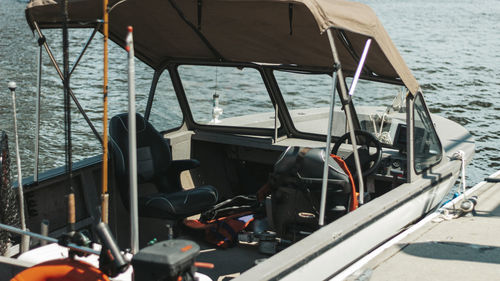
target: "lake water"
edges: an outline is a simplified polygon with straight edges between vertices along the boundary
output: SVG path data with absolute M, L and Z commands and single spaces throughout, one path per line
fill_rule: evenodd
M 467 170 L 469 184 L 476 183 L 500 168 L 500 124 L 499 120 L 500 100 L 500 33 L 497 28 L 500 17 L 500 6 L 497 0 L 410 1 L 375 0 L 363 2 L 371 6 L 379 17 L 421 86 L 431 111 L 462 124 L 476 137 L 476 156 Z M 38 46 L 24 18 L 25 2 L 14 0 L 0 0 L 0 130 L 5 130 L 9 134 L 12 152 L 14 141 L 11 97 L 6 85 L 10 81 L 17 81 L 17 98 L 19 133 L 24 176 L 33 174 L 34 119 Z M 43 74 L 44 78 L 42 95 L 40 165 L 42 171 L 62 164 L 65 158 L 60 154 L 64 147 L 62 92 L 60 80 L 44 52 L 43 57 Z M 70 85 L 99 132 L 102 132 L 101 118 L 102 66 L 100 60 L 102 51 L 101 36 L 97 36 L 93 44 L 73 75 Z M 125 53 L 111 43 L 110 52 L 109 117 L 126 108 L 127 78 Z M 73 140 L 75 161 L 95 154 L 99 146 L 83 119 L 73 106 Z M 138 110 L 143 109 L 153 73 L 145 66 L 137 63 L 137 74 Z M 70 61 L 73 62 L 90 34 L 88 30 L 70 31 Z M 45 33 L 57 58 L 61 62 L 61 31 L 52 30 Z

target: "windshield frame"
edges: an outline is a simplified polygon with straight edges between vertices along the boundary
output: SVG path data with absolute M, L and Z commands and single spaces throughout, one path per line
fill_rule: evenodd
M 150 100 L 154 97 L 156 85 L 165 70 L 169 71 L 169 75 L 183 115 L 183 126 L 185 125 L 188 130 L 201 130 L 221 133 L 250 135 L 274 137 L 275 130 L 268 128 L 259 128 L 232 126 L 201 124 L 195 121 L 178 71 L 178 67 L 182 65 L 203 66 L 211 66 L 245 68 L 252 68 L 258 71 L 261 76 L 269 96 L 273 105 L 278 105 L 278 115 L 280 126 L 278 129 L 278 138 L 285 136 L 289 138 L 298 138 L 319 141 L 326 141 L 326 134 L 318 134 L 300 131 L 295 126 L 292 119 L 283 97 L 280 86 L 274 75 L 274 71 L 279 71 L 295 73 L 301 73 L 309 75 L 332 75 L 330 68 L 324 68 L 304 67 L 292 65 L 281 65 L 235 62 L 221 62 L 190 60 L 168 60 L 155 74 L 150 94 Z M 403 81 L 396 81 L 379 77 L 363 77 L 362 80 L 378 82 L 396 85 L 404 86 Z M 354 126 L 359 128 L 358 114 L 356 112 L 354 103 L 351 99 L 348 104 L 352 109 L 355 116 L 354 121 Z M 148 103 L 145 114 L 150 114 L 152 103 Z M 340 95 L 339 83 L 337 83 L 336 95 Z M 392 148 L 393 145 L 383 144 L 383 147 Z M 353 73 L 347 73 L 346 78 L 352 77 Z M 166 132 L 174 131 L 176 128 L 167 130 Z M 331 95 L 331 91 L 324 94 Z M 334 136 L 334 141 L 339 138 Z

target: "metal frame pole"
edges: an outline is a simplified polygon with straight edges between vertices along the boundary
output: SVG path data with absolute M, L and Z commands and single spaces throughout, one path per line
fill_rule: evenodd
M 322 185 L 321 196 L 320 208 L 319 221 L 319 226 L 324 226 L 324 220 L 326 204 L 327 189 L 328 171 L 328 161 L 330 157 L 331 143 L 332 127 L 334 112 L 335 99 L 337 79 L 337 70 L 338 72 L 337 65 L 334 68 L 332 77 L 333 81 L 332 97 L 330 100 L 330 107 L 328 123 L 327 137 L 325 149 L 325 159 L 323 171 Z
M 94 134 L 94 135 L 102 145 L 103 141 L 92 122 L 87 115 L 76 97 L 72 91 L 70 87 L 68 90 L 71 97 L 80 112 L 84 118 Z M 62 72 L 57 62 L 54 57 L 46 40 L 43 40 L 43 45 L 48 55 L 50 60 L 59 76 L 62 82 L 63 80 L 64 82 L 64 77 Z M 33 22 L 34 26 L 40 39 L 45 38 L 41 31 L 36 22 Z
M 349 129 L 353 152 L 358 178 L 359 201 L 360 205 L 364 203 L 364 182 L 363 180 L 359 157 L 353 123 L 353 119 L 351 110 L 349 106 L 344 106 L 348 127 Z M 342 70 L 341 68 L 340 61 L 336 47 L 334 43 L 334 39 L 332 30 L 330 27 L 327 32 L 333 56 L 334 62 L 339 67 L 337 71 L 338 78 L 340 82 L 340 92 L 343 100 L 348 101 L 349 99 Z M 354 193 L 353 196 L 357 196 Z
M 129 169 L 130 203 L 131 235 L 131 250 L 132 254 L 136 254 L 139 250 L 139 230 L 138 213 L 137 170 L 136 134 L 136 120 L 135 97 L 135 69 L 134 56 L 133 33 L 133 29 L 130 25 L 128 28 L 128 34 L 126 38 L 126 49 L 128 53 L 128 76 L 129 98 L 128 127 L 129 155 Z
M 69 73 L 70 77 L 71 76 L 74 70 L 75 70 L 79 63 L 81 59 L 85 53 L 96 34 L 100 26 L 100 25 L 96 27 L 95 27 L 85 46 L 84 46 L 77 59 L 74 63 Z

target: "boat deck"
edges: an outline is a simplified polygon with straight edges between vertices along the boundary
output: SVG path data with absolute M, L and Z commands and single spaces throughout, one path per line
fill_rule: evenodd
M 482 182 L 467 191 L 467 199 L 477 195 L 477 204 L 474 211 L 457 217 L 456 211 L 460 206 L 462 195 L 445 206 L 449 214 L 435 213 L 429 216 L 418 224 L 399 235 L 347 269 L 332 280 L 368 280 L 373 281 L 408 280 L 438 280 L 442 281 L 451 280 L 498 280 L 500 273 L 500 182 Z M 493 179 L 500 179 L 500 171 L 489 177 Z
M 243 272 L 256 265 L 256 263 L 269 257 L 270 256 L 259 253 L 256 245 L 243 245 L 241 244 L 236 247 L 225 249 L 218 249 L 206 243 L 199 243 L 202 249 L 200 254 L 197 258 L 197 261 L 211 263 L 216 266 L 212 269 L 198 268 L 198 272 L 202 273 L 210 277 L 214 281 L 225 281 L 233 279 L 239 276 Z
M 178 238 L 194 241 L 200 246 L 200 252 L 195 261 L 214 264 L 214 268 L 208 268 L 198 267 L 197 272 L 204 274 L 211 278 L 214 281 L 224 281 L 233 279 L 237 277 L 242 273 L 262 261 L 270 257 L 270 255 L 264 254 L 259 252 L 258 244 L 254 243 L 244 243 L 240 242 L 237 246 L 226 248 L 219 248 L 205 241 L 202 234 L 184 227 L 182 235 Z

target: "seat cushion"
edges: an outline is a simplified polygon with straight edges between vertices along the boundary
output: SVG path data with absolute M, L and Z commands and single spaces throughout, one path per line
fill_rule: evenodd
M 172 219 L 176 220 L 199 213 L 211 207 L 217 203 L 218 197 L 217 191 L 214 187 L 206 185 L 207 186 L 200 186 L 193 189 L 180 191 L 171 193 L 157 193 L 149 194 L 139 197 L 139 215 L 145 217 L 149 217 L 165 219 Z

